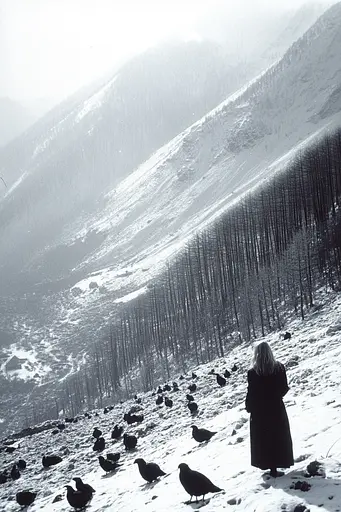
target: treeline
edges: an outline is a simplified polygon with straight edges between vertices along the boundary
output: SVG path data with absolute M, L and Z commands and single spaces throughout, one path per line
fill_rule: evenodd
M 103 404 L 109 397 L 122 398 L 130 395 L 133 391 L 150 389 L 161 379 L 167 380 L 177 372 L 184 372 L 193 364 L 203 363 L 225 355 L 234 344 L 262 336 L 283 327 L 287 315 L 294 312 L 304 320 L 307 311 L 313 306 L 317 290 L 322 286 L 335 290 L 341 290 L 341 128 L 326 136 L 315 145 L 298 154 L 286 170 L 278 172 L 255 191 L 243 198 L 237 206 L 232 207 L 215 223 L 192 240 L 181 254 L 177 256 L 148 292 L 124 307 L 118 321 L 112 325 L 107 339 L 98 341 L 87 366 L 65 383 L 57 403 L 51 403 L 50 410 L 62 410 L 74 414 L 86 407 Z

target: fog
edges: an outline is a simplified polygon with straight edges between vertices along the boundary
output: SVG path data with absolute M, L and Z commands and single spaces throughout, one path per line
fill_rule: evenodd
M 255 31 L 262 35 L 263 25 L 280 12 L 298 7 L 306 2 L 298 0 L 282 0 L 275 3 L 270 0 L 0 0 L 0 96 L 7 96 L 20 101 L 31 101 L 41 98 L 51 98 L 56 102 L 113 69 L 133 55 L 165 39 L 178 39 L 213 38 L 231 44 L 239 37 L 238 45 L 245 48 L 248 44 L 247 35 Z M 336 3 L 326 0 L 322 3 L 327 4 Z

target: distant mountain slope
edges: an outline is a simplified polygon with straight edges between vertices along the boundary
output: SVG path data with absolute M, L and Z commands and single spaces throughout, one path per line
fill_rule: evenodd
M 148 118 L 155 84 L 163 81 L 152 79 L 150 91 L 145 68 L 128 68 L 129 83 L 146 81 L 142 93 L 138 87 L 130 89 L 126 102 L 117 90 L 123 90 L 120 73 L 91 96 L 84 93 L 84 102 L 65 105 L 63 115 L 56 110 L 36 125 L 20 155 L 19 147 L 13 144 L 9 171 L 17 174 L 0 205 L 0 236 L 7 242 L 0 247 L 0 264 L 2 327 L 16 341 L 26 340 L 25 350 L 28 360 L 34 360 L 39 380 L 74 371 L 86 356 L 87 349 L 119 308 L 118 301 L 129 300 L 130 293 L 142 293 L 168 257 L 180 249 L 190 236 L 215 218 L 243 193 L 277 170 L 299 147 L 333 124 L 341 122 L 340 88 L 341 6 L 340 2 L 326 12 L 304 36 L 295 43 L 278 63 L 155 152 L 155 132 L 160 131 L 158 143 L 170 133 L 154 111 Z M 158 106 L 159 115 L 164 119 L 164 107 L 171 127 L 185 106 L 173 99 L 171 89 Z M 206 80 L 214 75 L 212 70 L 208 75 L 189 77 L 186 83 L 201 84 L 201 92 L 221 81 L 216 75 L 208 87 Z M 186 111 L 189 118 L 195 105 L 197 114 L 203 106 L 205 94 L 199 92 L 199 100 Z M 178 90 L 186 90 L 183 75 L 178 74 Z M 23 357 L 21 346 L 12 344 L 19 358 Z M 169 67 L 163 54 L 161 61 L 170 77 Z M 179 69 L 185 69 L 187 60 L 179 58 Z M 129 129 L 121 119 L 130 120 Z M 167 77 L 161 90 L 167 90 Z M 134 164 L 145 155 L 145 162 Z
M 32 113 L 21 104 L 8 98 L 0 98 L 0 148 L 15 138 L 27 129 L 36 119 Z
M 9 190 L 1 205 L 1 217 L 2 229 L 6 231 L 7 251 L 0 256 L 0 265 L 26 265 L 41 251 L 41 247 L 55 242 L 68 224 L 78 218 L 81 212 L 89 213 L 98 206 L 97 201 L 103 192 L 108 191 L 153 153 L 157 149 L 199 118 L 245 81 L 245 75 L 241 69 L 232 69 L 226 60 L 221 48 L 212 43 L 193 43 L 152 50 L 128 63 L 106 84 L 86 96 L 86 91 L 77 103 L 76 98 L 53 110 L 22 138 L 0 153 L 0 169 L 9 186 Z M 11 262 L 7 257 L 11 252 Z
M 315 23 L 319 16 L 323 14 L 324 11 L 327 5 L 316 2 L 317 3 L 308 2 L 292 12 L 288 11 L 286 14 L 282 14 L 281 18 L 275 25 L 270 42 L 268 42 L 267 47 L 260 57 L 264 62 L 264 64 L 270 64 L 281 57 L 292 43 L 293 43 L 299 38 Z
M 291 47 L 282 60 L 247 87 L 241 90 L 164 147 L 116 187 L 115 191 L 108 195 L 105 209 L 96 214 L 87 225 L 87 230 L 105 233 L 107 237 L 98 251 L 89 259 L 103 265 L 120 261 L 122 250 L 134 263 L 145 258 L 150 260 L 161 250 L 168 254 L 166 248 L 172 246 L 175 250 L 178 244 L 212 218 L 233 201 L 240 192 L 255 184 L 272 172 L 278 159 L 282 159 L 299 144 L 331 123 L 338 123 L 341 119 L 340 89 L 341 85 L 341 64 L 338 57 L 338 50 L 341 46 L 341 3 L 332 8 L 300 39 Z M 85 236 L 86 230 L 82 229 L 78 236 Z

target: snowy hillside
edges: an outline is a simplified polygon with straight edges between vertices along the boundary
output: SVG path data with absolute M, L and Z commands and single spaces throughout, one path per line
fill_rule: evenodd
M 206 116 L 157 152 L 105 197 L 105 207 L 99 212 L 74 224 L 65 235 L 65 242 L 72 231 L 74 242 L 85 239 L 90 232 L 105 239 L 75 268 L 75 272 L 91 268 L 99 269 L 75 284 L 72 290 L 75 317 L 69 308 L 69 318 L 76 320 L 82 307 L 89 309 L 90 305 L 98 301 L 98 293 L 89 285 L 92 281 L 104 293 L 109 290 L 119 297 L 136 290 L 143 292 L 145 283 L 158 272 L 166 259 L 184 245 L 189 237 L 219 215 L 243 193 L 273 174 L 276 169 L 283 167 L 301 146 L 309 143 L 326 129 L 338 124 L 341 119 L 341 105 L 337 95 L 341 81 L 341 68 L 337 51 L 341 44 L 341 4 L 339 4 L 317 22 L 311 30 L 289 50 L 283 59 L 250 85 L 237 92 Z
M 9 98 L 0 97 L 0 148 L 4 146 L 23 132 L 31 125 L 33 124 L 37 117 L 32 113 L 23 105 L 18 102 L 14 101 Z M 2 196 L 2 192 L 0 196 Z
M 189 73 L 184 87 L 182 74 L 176 82 L 178 94 L 175 103 L 172 90 L 168 90 L 169 64 L 162 53 L 165 92 L 155 112 L 147 120 L 155 85 L 149 91 L 150 78 L 135 60 L 134 67 L 128 67 L 129 84 L 144 82 L 144 88 L 132 87 L 127 97 L 121 94 L 127 82 L 119 74 L 88 96 L 83 90 L 83 101 L 73 100 L 62 106 L 63 112 L 53 111 L 30 132 L 28 139 L 11 145 L 0 156 L 2 167 L 10 176 L 8 189 L 0 204 L 1 238 L 6 241 L 0 248 L 1 309 L 0 326 L 2 330 L 0 359 L 2 374 L 10 388 L 3 407 L 11 407 L 11 382 L 31 390 L 35 383 L 51 387 L 56 377 L 64 379 L 79 368 L 86 360 L 89 347 L 106 332 L 107 325 L 120 311 L 121 303 L 143 293 L 150 282 L 163 267 L 166 260 L 182 247 L 192 235 L 216 218 L 244 193 L 284 166 L 300 147 L 313 141 L 314 137 L 341 121 L 340 102 L 341 67 L 339 56 L 341 41 L 341 3 L 327 11 L 308 32 L 290 48 L 281 60 L 162 147 L 175 129 L 184 104 L 177 102 L 188 85 L 197 83 L 197 75 Z M 210 76 L 209 101 L 224 93 L 219 82 L 225 72 L 229 77 L 230 68 L 219 69 L 223 57 L 218 55 L 215 69 L 218 74 L 201 75 L 201 89 L 190 88 L 184 98 L 195 98 L 180 123 L 191 124 L 194 105 L 196 119 L 207 110 L 206 79 Z M 209 61 L 212 55 L 210 50 L 203 50 L 201 63 Z M 165 118 L 160 115 L 167 103 L 168 124 L 160 127 Z M 177 69 L 187 69 L 188 60 L 183 58 Z M 26 378 L 26 383 L 14 381 L 15 377 Z M 13 354 L 22 361 L 14 360 L 15 368 L 11 367 Z M 120 146 L 125 133 L 127 145 Z M 141 112 L 141 95 L 146 99 Z M 149 56 L 154 64 L 159 60 Z
M 340 333 L 341 297 L 337 295 L 321 293 L 315 309 L 305 321 L 295 321 L 287 326 L 293 337 L 285 341 L 279 331 L 265 338 L 271 345 L 277 358 L 286 365 L 290 389 L 284 400 L 287 407 L 294 447 L 295 465 L 287 471 L 284 477 L 272 479 L 250 466 L 249 445 L 249 417 L 245 410 L 246 376 L 252 355 L 252 346 L 243 345 L 232 350 L 226 358 L 195 368 L 197 389 L 193 394 L 199 407 L 198 414 L 192 417 L 187 408 L 185 395 L 192 380 L 190 371 L 182 381 L 175 375 L 180 391 L 166 393 L 173 401 L 173 407 L 157 406 L 152 393 L 140 394 L 141 404 L 137 405 L 134 399 L 117 406 L 107 414 L 100 411 L 89 419 L 80 417 L 77 423 L 67 424 L 65 430 L 53 435 L 52 428 L 41 433 L 6 441 L 0 454 L 1 470 L 10 469 L 20 457 L 27 462 L 27 468 L 21 472 L 21 478 L 0 485 L 0 509 L 8 512 L 18 510 L 14 495 L 18 490 L 29 489 L 39 491 L 35 502 L 30 508 L 31 512 L 72 510 L 65 499 L 64 485 L 73 484 L 72 477 L 79 476 L 97 490 L 88 509 L 94 511 L 113 510 L 122 512 L 129 511 L 163 512 L 203 508 L 207 512 L 224 510 L 252 512 L 307 511 L 338 512 L 341 505 L 341 449 L 340 432 L 341 422 L 339 385 L 341 377 L 341 356 Z M 225 491 L 207 497 L 204 504 L 184 505 L 189 498 L 179 482 L 177 466 L 182 462 L 203 473 Z M 116 472 L 105 474 L 99 466 L 96 453 L 92 449 L 93 441 L 92 432 L 95 425 L 102 430 L 106 441 L 106 452 L 120 452 L 122 465 Z M 154 484 L 145 484 L 133 462 L 138 457 L 158 463 L 167 474 Z M 125 452 L 122 441 L 111 441 L 111 432 L 115 423 L 124 424 L 124 431 L 136 434 L 138 438 L 137 448 L 132 452 Z M 198 445 L 191 437 L 191 424 L 218 432 L 209 442 Z M 127 427 L 122 414 L 135 405 L 144 415 L 144 421 L 138 426 Z M 235 363 L 237 367 L 223 389 L 218 386 L 215 377 L 209 374 L 212 368 L 218 371 L 230 370 Z M 48 453 L 60 455 L 64 461 L 54 467 L 43 469 L 40 458 Z M 321 476 L 306 477 L 306 465 L 315 460 L 322 463 Z M 291 488 L 297 481 L 305 481 L 312 487 L 306 492 Z M 9 444 L 16 448 L 12 454 L 5 451 Z M 62 501 L 52 503 L 56 495 L 62 495 Z

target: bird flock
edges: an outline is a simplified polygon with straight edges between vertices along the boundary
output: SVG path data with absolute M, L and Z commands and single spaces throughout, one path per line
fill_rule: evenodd
M 222 489 L 210 481 L 204 474 L 192 469 L 183 462 L 178 465 L 179 473 L 179 480 L 185 490 L 190 496 L 189 504 L 195 496 L 197 500 L 201 495 L 203 501 L 206 494 L 221 492 Z M 105 474 L 114 473 L 122 467 L 120 452 L 102 454 L 106 447 L 106 442 L 100 427 L 95 425 L 91 437 L 93 441 L 92 451 L 102 453 L 98 457 L 98 464 Z M 71 485 L 65 485 L 67 501 L 72 508 L 76 510 L 84 509 L 93 498 L 96 491 L 89 483 L 84 483 L 81 477 L 74 477 L 75 488 Z M 176 381 L 172 385 L 166 384 L 162 387 L 158 386 L 157 390 L 151 393 L 151 397 L 155 397 L 155 405 L 159 407 L 164 406 L 169 408 L 173 407 L 173 403 L 177 400 L 178 392 L 183 391 Z M 134 461 L 142 478 L 150 484 L 167 475 L 156 462 L 146 462 L 142 457 L 138 457 Z M 137 436 L 124 431 L 124 425 L 114 424 L 110 439 L 116 442 L 122 441 L 125 451 L 133 452 L 139 449 Z M 142 399 L 135 394 L 134 399 L 135 403 L 128 412 L 125 412 L 122 419 L 128 426 L 141 424 L 144 420 Z M 19 479 L 21 475 L 20 471 L 25 471 L 27 464 L 26 460 L 20 459 L 11 468 L 0 471 L 0 484 Z M 192 417 L 195 417 L 198 411 L 198 405 L 191 393 L 195 393 L 198 388 L 198 376 L 192 371 L 192 381 L 185 390 L 190 392 L 185 394 L 186 404 Z M 51 433 L 54 435 L 67 430 L 67 424 L 76 423 L 81 420 L 100 417 L 97 411 L 92 414 L 87 412 L 82 416 L 71 418 L 65 418 L 63 422 L 58 423 Z M 22 507 L 31 505 L 35 501 L 38 491 L 24 488 L 16 493 L 16 501 Z M 207 443 L 216 433 L 192 424 L 192 437 L 198 443 Z M 43 454 L 42 459 L 43 470 L 49 470 L 63 461 L 61 456 L 54 454 Z M 230 372 L 226 369 L 223 376 L 213 370 L 208 373 L 215 376 L 218 386 L 224 387 L 231 376 L 231 372 L 238 371 L 238 366 L 234 365 Z M 107 414 L 114 406 L 104 407 L 103 414 Z M 8 445 L 5 449 L 8 454 L 16 449 Z M 57 495 L 53 502 L 63 500 L 63 495 Z M 173 392 L 173 399 L 168 396 L 169 392 Z M 180 381 L 185 380 L 181 374 Z

